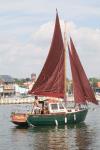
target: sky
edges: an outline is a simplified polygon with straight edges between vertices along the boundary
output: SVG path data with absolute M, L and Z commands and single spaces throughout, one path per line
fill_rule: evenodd
M 66 21 L 67 33 L 67 37 L 71 36 L 73 40 L 78 53 L 84 68 L 88 77 L 95 77 L 100 78 L 100 67 L 99 69 L 100 61 L 100 0 L 85 0 L 87 1 L 79 0 L 23 0 L 0 0 L 0 75 L 10 75 L 16 78 L 26 78 L 31 76 L 31 73 L 36 73 L 38 76 L 42 68 L 48 53 L 50 46 L 53 32 L 56 13 L 56 7 L 58 10 L 62 33 L 64 33 L 64 24 Z M 68 72 L 68 76 L 70 77 L 70 72 Z

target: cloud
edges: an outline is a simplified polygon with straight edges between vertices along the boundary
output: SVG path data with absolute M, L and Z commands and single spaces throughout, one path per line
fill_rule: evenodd
M 100 29 L 98 28 L 80 27 L 79 27 L 72 22 L 67 22 L 67 35 L 68 33 L 67 39 L 70 36 L 72 36 L 74 43 L 78 52 L 83 65 L 86 71 L 88 76 L 91 77 L 91 76 L 95 76 L 99 77 L 100 75 L 99 71 L 98 70 L 98 64 L 100 64 L 100 45 L 99 43 L 100 39 Z M 41 26 L 40 27 L 32 36 L 33 40 L 36 45 L 35 45 L 37 48 L 37 45 L 41 47 L 41 49 L 40 53 L 42 53 L 42 57 L 38 56 L 36 57 L 41 57 L 37 59 L 40 60 L 41 60 L 41 58 L 45 59 L 47 55 L 49 49 L 52 36 L 53 32 L 54 22 L 48 23 Z M 62 34 L 64 33 L 64 22 L 65 21 L 61 20 Z M 93 69 L 92 65 L 95 66 Z
M 100 18 L 100 12 L 99 10 L 100 2 L 94 1 L 89 1 L 83 2 L 79 0 L 76 1 L 70 0 L 71 1 L 61 0 L 50 1 L 46 0 L 39 1 L 41 0 L 33 1 L 28 2 L 27 0 L 4 0 L 2 1 L 0 0 L 0 66 L 1 74 L 9 74 L 15 77 L 25 77 L 30 76 L 31 73 L 34 72 L 37 74 L 40 72 L 49 50 L 53 32 L 54 25 L 54 21 L 52 21 L 55 17 L 54 13 L 56 8 L 58 8 L 58 10 L 62 20 L 61 19 L 62 35 L 64 32 L 64 20 L 67 20 L 67 36 L 71 35 L 75 44 L 75 45 L 88 76 L 95 76 L 99 77 L 100 75 L 98 68 L 98 64 L 100 64 L 100 59 L 99 61 L 100 55 L 99 51 L 100 49 L 100 30 L 98 21 Z
M 29 76 L 32 72 L 36 72 L 37 74 L 40 72 L 49 50 L 53 32 L 54 22 L 49 22 L 47 23 L 42 25 L 35 31 L 31 34 L 30 35 L 30 41 L 29 41 L 25 43 L 20 42 L 16 37 L 10 37 L 5 39 L 5 37 L 0 40 L 0 51 L 1 57 L 0 61 L 1 67 L 1 71 L 6 74 L 8 73 L 13 75 L 14 76 L 18 76 L 22 77 L 25 76 Z M 71 35 L 75 44 L 76 48 L 78 52 L 82 62 L 89 76 L 98 76 L 98 78 L 100 74 L 98 71 L 98 64 L 100 64 L 100 52 L 99 54 L 100 46 L 99 42 L 100 40 L 100 29 L 89 28 L 83 27 L 78 27 L 72 22 L 70 22 L 66 24 L 69 31 L 68 30 L 68 35 Z M 61 24 L 62 28 L 62 32 L 64 32 L 64 22 L 62 19 Z M 94 67 L 92 67 L 92 63 Z

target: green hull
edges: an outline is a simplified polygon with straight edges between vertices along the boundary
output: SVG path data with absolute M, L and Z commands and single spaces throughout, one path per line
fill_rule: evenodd
M 88 109 L 83 109 L 83 110 L 76 112 L 69 113 L 65 114 L 45 114 L 41 115 L 43 114 L 39 115 L 29 115 L 27 119 L 28 124 L 32 126 L 37 126 L 50 125 L 48 126 L 53 125 L 59 125 L 74 124 L 79 123 L 84 121 L 86 117 L 86 115 L 88 111 Z

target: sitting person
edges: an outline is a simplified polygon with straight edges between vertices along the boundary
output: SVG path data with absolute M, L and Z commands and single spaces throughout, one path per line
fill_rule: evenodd
M 42 114 L 48 114 L 49 113 L 48 108 L 47 106 L 42 106 L 41 113 Z

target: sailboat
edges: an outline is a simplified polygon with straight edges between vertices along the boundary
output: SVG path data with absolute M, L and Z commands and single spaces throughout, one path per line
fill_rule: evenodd
M 80 61 L 73 42 L 71 36 L 70 39 L 70 44 L 68 44 L 68 48 L 70 63 L 72 75 L 73 84 L 74 98 L 74 103 L 73 107 L 68 105 L 68 101 L 66 97 L 66 67 L 66 55 L 65 57 L 66 52 L 62 36 L 60 24 L 59 19 L 58 12 L 56 12 L 56 16 L 54 32 L 49 53 L 46 60 L 42 70 L 40 74 L 30 92 L 30 94 L 32 94 L 38 97 L 45 97 L 45 99 L 42 103 L 42 106 L 38 112 L 35 111 L 28 115 L 27 121 L 29 125 L 35 126 L 50 125 L 62 125 L 78 123 L 82 122 L 85 120 L 88 110 L 88 108 L 87 103 L 91 102 L 95 104 L 98 104 L 92 89 L 90 85 L 87 77 Z

